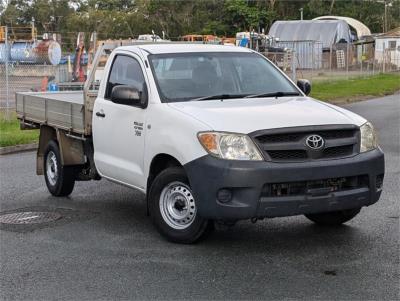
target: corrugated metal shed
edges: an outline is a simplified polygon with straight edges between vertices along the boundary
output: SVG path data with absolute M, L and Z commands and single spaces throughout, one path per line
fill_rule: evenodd
M 296 21 L 276 21 L 269 30 L 269 35 L 278 38 L 283 41 L 315 41 L 322 42 L 324 48 L 329 48 L 334 44 L 339 42 L 351 42 L 351 35 L 349 25 L 344 20 L 300 20 Z
M 322 43 L 313 41 L 279 41 L 275 44 L 280 47 L 285 47 L 293 50 L 295 54 L 295 58 L 294 63 L 296 69 L 318 69 L 322 68 Z
M 358 38 L 362 38 L 360 37 L 365 36 L 371 35 L 371 31 L 370 30 L 366 25 L 359 21 L 353 18 L 348 17 L 336 16 L 322 16 L 320 17 L 315 18 L 312 20 L 343 20 L 345 21 L 352 27 L 356 30 Z

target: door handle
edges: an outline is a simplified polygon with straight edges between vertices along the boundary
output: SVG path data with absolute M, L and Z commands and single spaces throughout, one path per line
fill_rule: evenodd
M 100 112 L 96 112 L 96 116 L 103 118 L 105 117 L 105 113 L 101 110 Z

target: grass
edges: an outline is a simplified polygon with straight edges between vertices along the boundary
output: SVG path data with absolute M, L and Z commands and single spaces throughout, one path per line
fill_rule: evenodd
M 333 102 L 345 102 L 359 100 L 375 96 L 382 96 L 395 93 L 400 90 L 400 74 L 380 74 L 366 78 L 358 78 L 346 80 L 339 80 L 319 82 L 314 83 L 312 89 L 311 96 L 317 99 Z M 9 117 L 6 121 L 5 111 L 0 111 L 0 147 L 10 146 L 22 144 L 26 144 L 38 142 L 39 130 L 20 130 L 19 122 L 16 118 L 15 112 L 9 112 Z
M 328 101 L 343 102 L 359 100 L 368 97 L 390 95 L 400 90 L 400 74 L 396 73 L 397 74 L 381 74 L 365 78 L 356 78 L 345 80 L 340 80 L 317 82 L 313 83 L 311 95 L 314 98 L 321 100 Z
M 23 144 L 28 144 L 38 142 L 39 132 L 38 130 L 26 130 L 22 131 L 20 128 L 19 122 L 16 118 L 15 112 L 9 112 L 9 117 L 7 121 L 5 111 L 0 111 L 0 147 L 11 146 Z

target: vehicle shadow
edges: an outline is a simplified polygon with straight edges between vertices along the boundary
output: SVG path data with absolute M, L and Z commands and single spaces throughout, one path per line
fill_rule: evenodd
M 238 225 L 230 229 L 224 230 L 218 229 L 212 233 L 209 237 L 200 242 L 201 245 L 212 247 L 236 246 L 245 245 L 248 252 L 254 251 L 256 252 L 260 251 L 271 253 L 281 253 L 283 249 L 288 252 L 292 251 L 297 253 L 301 249 L 313 249 L 322 247 L 325 248 L 333 245 L 337 247 L 348 247 L 363 240 L 364 233 L 356 227 L 348 225 L 343 225 L 335 227 L 323 227 L 313 224 L 300 215 L 295 217 L 270 219 L 254 224 L 248 221 L 243 221 Z
M 190 250 L 200 255 L 212 251 L 217 250 L 225 255 L 235 255 L 238 250 L 245 250 L 246 254 L 258 253 L 281 254 L 284 249 L 286 253 L 311 252 L 316 252 L 320 249 L 333 248 L 341 248 L 354 252 L 354 247 L 369 241 L 368 234 L 361 228 L 357 222 L 352 221 L 345 225 L 333 228 L 317 226 L 302 216 L 269 219 L 265 219 L 254 224 L 247 220 L 238 222 L 235 226 L 228 228 L 217 227 L 206 237 L 195 244 L 191 245 L 176 244 L 169 242 L 159 235 L 152 224 L 151 219 L 147 214 L 147 210 L 144 198 L 131 190 L 125 188 L 121 191 L 112 191 L 105 193 L 100 197 L 96 194 L 88 196 L 77 194 L 68 199 L 49 197 L 44 203 L 56 207 L 85 211 L 91 214 L 92 231 L 123 236 L 126 240 L 126 246 L 136 246 L 145 240 L 147 246 L 157 248 L 167 247 L 174 250 L 185 251 Z M 140 242 L 136 241 L 137 237 L 141 237 Z

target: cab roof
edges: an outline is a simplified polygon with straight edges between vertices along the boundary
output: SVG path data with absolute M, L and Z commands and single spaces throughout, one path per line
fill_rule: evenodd
M 149 44 L 144 44 L 129 46 L 123 46 L 118 48 L 122 50 L 130 51 L 136 48 L 139 48 L 151 54 L 181 53 L 196 52 L 252 52 L 248 48 L 226 45 L 201 44 L 189 43 L 147 43 Z

